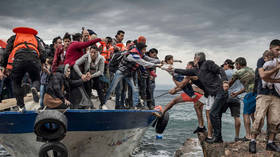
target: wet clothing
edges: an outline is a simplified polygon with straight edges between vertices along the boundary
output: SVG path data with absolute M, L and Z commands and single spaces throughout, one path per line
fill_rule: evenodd
M 91 45 L 96 44 L 96 43 L 101 41 L 101 39 L 99 38 L 85 42 L 81 42 L 75 41 L 71 42 L 71 43 L 68 48 L 66 54 L 64 63 L 65 65 L 68 64 L 71 66 L 73 66 L 78 59 L 85 54 L 83 50 L 84 49 L 90 46 Z
M 229 90 L 229 95 L 234 92 L 237 92 L 243 89 L 245 87 L 241 84 L 240 80 L 236 80 L 233 84 L 229 89 L 228 92 Z M 232 69 L 227 69 L 229 70 L 225 70 L 226 75 L 228 80 L 230 81 L 231 80 L 233 75 L 235 71 Z M 243 93 L 241 94 L 240 94 L 236 97 L 239 99 L 243 98 L 246 94 L 247 93 Z

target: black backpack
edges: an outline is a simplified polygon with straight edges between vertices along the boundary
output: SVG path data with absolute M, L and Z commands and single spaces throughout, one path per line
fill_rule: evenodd
M 120 52 L 115 52 L 112 57 L 109 63 L 109 68 L 110 72 L 115 73 L 118 69 L 118 67 L 123 58 L 127 53 L 128 52 L 122 52 L 118 51 Z

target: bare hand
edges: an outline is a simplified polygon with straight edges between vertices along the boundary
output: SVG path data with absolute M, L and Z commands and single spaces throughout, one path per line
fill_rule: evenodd
M 66 99 L 65 100 L 65 104 L 68 106 L 72 105 L 71 104 L 71 102 Z
M 3 72 L 0 70 L 0 80 L 3 80 L 4 76 L 5 76 Z
M 81 77 L 81 78 L 83 81 L 84 82 L 88 81 L 87 76 L 88 75 L 83 74 Z
M 173 89 L 169 90 L 169 94 L 173 95 L 177 92 L 176 91 L 174 87 Z
M 235 98 L 238 94 L 234 92 L 232 92 L 231 95 L 231 97 Z

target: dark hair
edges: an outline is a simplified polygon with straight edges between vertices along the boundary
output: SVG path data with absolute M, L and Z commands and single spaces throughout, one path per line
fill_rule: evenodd
M 280 40 L 276 39 L 275 39 L 271 41 L 270 44 L 270 48 L 277 47 L 275 46 L 280 46 Z
M 149 50 L 149 53 L 154 53 L 158 54 L 158 50 L 155 48 L 153 48 Z
M 82 37 L 83 36 L 79 33 L 74 33 L 76 34 L 72 35 L 73 41 L 80 41 Z
M 117 35 L 120 35 L 121 33 L 124 34 L 126 33 L 122 30 L 118 30 Z
M 199 62 L 202 62 L 206 60 L 206 57 L 204 52 L 197 52 L 196 54 L 195 52 L 195 57 L 198 57 L 196 56 L 200 57 Z
M 62 39 L 60 38 L 62 37 L 58 36 L 54 38 L 52 42 L 52 44 L 56 44 L 58 39 Z
M 131 40 L 127 40 L 126 45 L 131 43 L 132 41 Z
M 111 43 L 113 41 L 111 37 L 106 37 L 107 41 Z
M 193 68 L 195 66 L 193 61 L 189 61 L 188 64 L 189 66 L 190 64 Z
M 173 56 L 171 55 L 166 55 L 165 58 L 165 62 L 167 62 L 169 60 L 173 58 Z
M 99 51 L 99 49 L 96 45 L 93 45 L 89 48 L 91 49 L 89 50 L 94 49 L 98 51 Z
M 235 61 L 235 63 L 237 63 L 241 66 L 247 66 L 247 63 L 245 58 L 243 57 L 238 57 Z
M 66 32 L 63 37 L 63 40 L 68 39 L 71 41 L 71 35 L 67 32 Z

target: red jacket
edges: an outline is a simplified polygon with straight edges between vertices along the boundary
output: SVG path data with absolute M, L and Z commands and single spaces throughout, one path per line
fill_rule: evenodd
M 52 65 L 52 72 L 55 72 L 57 67 L 62 64 L 64 64 L 65 57 L 64 54 L 64 49 L 62 45 L 60 45 L 56 50 L 54 55 L 54 59 Z M 64 58 L 63 59 L 63 60 L 60 59 Z
M 83 49 L 84 49 L 90 46 L 91 45 L 96 44 L 96 43 L 101 41 L 101 39 L 99 38 L 85 42 L 83 42 L 73 41 L 69 46 L 66 53 L 64 64 L 70 64 L 68 65 L 72 66 L 74 65 L 76 60 L 77 60 L 84 54 Z

